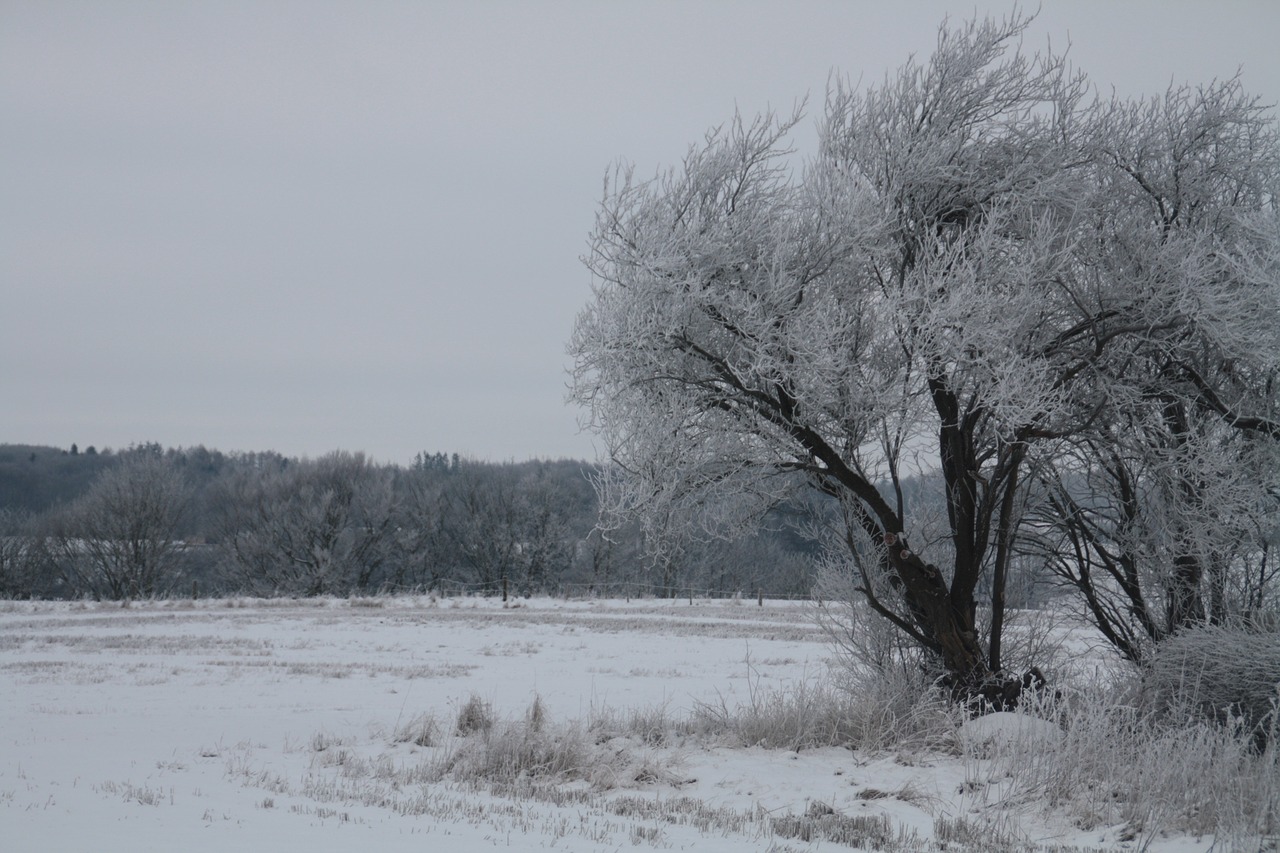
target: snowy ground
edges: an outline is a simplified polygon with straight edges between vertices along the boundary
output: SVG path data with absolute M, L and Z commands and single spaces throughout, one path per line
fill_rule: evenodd
M 1000 809 L 998 787 L 972 785 L 978 767 L 962 753 L 862 755 L 839 749 L 801 751 L 734 748 L 695 738 L 649 741 L 631 731 L 606 740 L 597 728 L 584 738 L 621 758 L 595 778 L 513 792 L 417 772 L 440 758 L 466 700 L 479 695 L 502 718 L 521 721 L 539 699 L 550 726 L 643 712 L 678 720 L 700 703 L 733 707 L 758 690 L 822 676 L 828 651 L 805 603 L 568 601 L 536 600 L 505 608 L 494 600 L 407 598 L 366 600 L 158 602 L 138 605 L 14 603 L 0 605 L 0 847 L 7 851 L 333 851 L 359 849 L 431 851 L 668 849 L 710 851 L 851 849 L 829 840 L 810 840 L 795 821 L 805 814 L 882 837 L 896 849 L 932 849 L 940 825 L 981 827 L 1040 846 L 1191 851 L 1210 847 L 1191 838 L 1118 840 L 1120 828 L 1082 832 L 1031 807 Z M 415 721 L 430 718 L 439 724 L 433 743 L 420 746 L 409 737 Z

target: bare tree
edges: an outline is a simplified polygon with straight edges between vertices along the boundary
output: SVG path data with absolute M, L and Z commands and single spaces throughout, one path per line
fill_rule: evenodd
M 520 544 L 517 568 L 520 574 L 519 585 L 524 592 L 545 589 L 549 581 L 568 567 L 572 561 L 575 538 L 571 530 L 574 497 L 566 487 L 562 472 L 550 463 L 536 461 L 524 464 L 517 482 L 516 504 L 520 521 Z
M 1180 360 L 1174 375 L 1154 357 L 1158 351 L 1191 353 L 1181 300 L 1204 293 L 1198 328 L 1250 321 L 1228 341 L 1239 345 L 1268 321 L 1276 329 L 1274 209 L 1242 184 L 1239 206 L 1211 216 L 1240 216 L 1242 228 L 1198 254 L 1181 244 L 1181 266 L 1140 276 L 1119 274 L 1165 260 L 1160 226 L 1136 227 L 1128 204 L 1141 186 L 1107 145 L 1122 109 L 1086 101 L 1087 87 L 1058 56 L 1025 56 L 1014 47 L 1028 20 L 1018 17 L 941 29 L 935 54 L 862 93 L 840 83 L 829 91 L 819 155 L 797 180 L 789 170 L 785 135 L 797 119 L 735 120 L 692 149 L 680 168 L 643 183 L 622 169 L 607 186 L 586 262 L 596 277 L 593 300 L 579 318 L 570 347 L 576 359 L 573 398 L 586 407 L 613 460 L 607 492 L 613 512 L 726 533 L 798 488 L 814 490 L 838 503 L 839 534 L 869 608 L 939 659 L 957 692 L 1006 702 L 1026 680 L 1004 674 L 1001 648 L 1007 583 L 1041 476 L 1068 449 L 1122 428 L 1111 404 L 1196 385 Z M 1230 395 L 1221 397 L 1220 422 L 1253 423 Z M 937 486 L 938 501 L 909 501 L 907 481 Z M 980 588 L 989 590 L 985 648 L 978 623 Z M 920 509 L 944 507 L 945 523 L 937 536 Z M 1130 119 L 1151 133 L 1161 120 L 1137 110 Z M 1191 406 L 1201 413 L 1214 397 L 1201 391 Z M 1202 286 L 1224 274 L 1232 283 L 1209 291 Z M 1256 344 L 1231 350 L 1240 364 Z M 1242 175 L 1259 165 L 1242 154 Z
M 54 518 L 55 534 L 50 539 L 53 556 L 74 593 L 119 599 L 146 597 L 163 592 L 178 574 L 185 545 L 178 536 L 190 493 L 182 477 L 162 458 L 148 452 L 125 454 L 116 466 L 105 471 L 97 478 L 86 493 Z
M 464 460 L 451 472 L 442 489 L 440 528 L 446 550 L 468 580 L 489 593 L 503 591 L 515 580 L 523 540 L 522 521 L 515 481 L 507 469 Z
M 36 536 L 34 523 L 28 513 L 0 507 L 0 598 L 23 599 L 32 597 L 46 591 L 49 585 L 43 576 L 49 567 L 43 538 Z
M 248 468 L 238 471 L 224 487 L 220 539 L 226 558 L 224 570 L 233 584 L 261 594 L 342 594 L 373 589 L 392 551 L 395 504 L 391 473 L 373 465 L 361 454 L 335 452 L 311 461 L 296 462 L 266 470 Z

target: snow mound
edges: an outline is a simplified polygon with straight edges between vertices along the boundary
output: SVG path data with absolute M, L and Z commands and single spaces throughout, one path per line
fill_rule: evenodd
M 1063 733 L 1058 725 L 1049 721 L 1014 712 L 995 712 L 966 722 L 959 729 L 958 736 L 962 746 L 976 748 L 997 747 L 1012 743 L 1022 746 L 1053 746 L 1060 741 Z

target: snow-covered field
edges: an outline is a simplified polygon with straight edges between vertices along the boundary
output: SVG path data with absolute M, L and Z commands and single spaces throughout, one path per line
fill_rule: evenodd
M 710 851 L 851 849 L 833 837 L 891 849 L 936 849 L 939 833 L 956 849 L 992 849 L 984 842 L 961 843 L 978 831 L 1043 846 L 1180 851 L 1208 849 L 1212 839 L 1127 837 L 1120 827 L 1082 830 L 1027 803 L 1009 809 L 984 773 L 974 748 L 866 755 L 839 748 L 800 750 L 745 748 L 680 730 L 679 720 L 742 704 L 771 689 L 822 680 L 829 650 L 807 603 L 565 601 L 398 598 L 353 600 L 153 602 L 144 604 L 16 603 L 0 604 L 0 849 L 8 851 L 330 851 L 363 849 L 420 851 L 672 849 Z M 536 728 L 588 770 L 496 784 L 483 773 L 461 773 L 468 744 L 483 734 L 457 735 L 458 721 L 469 704 L 524 732 Z

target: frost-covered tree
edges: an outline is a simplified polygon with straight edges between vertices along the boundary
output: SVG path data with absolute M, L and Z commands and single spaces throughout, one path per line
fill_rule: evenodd
M 1157 100 L 1101 105 L 1092 150 L 1097 162 L 1099 190 L 1092 217 L 1096 237 L 1079 261 L 1109 294 L 1098 326 L 1124 329 L 1091 366 L 1083 385 L 1097 408 L 1086 426 L 1067 437 L 1040 475 L 1048 490 L 1037 520 L 1048 532 L 1047 553 L 1057 574 L 1080 592 L 1093 621 L 1124 655 L 1138 661 L 1161 639 L 1201 621 L 1222 622 L 1238 609 L 1265 605 L 1269 593 L 1252 568 L 1280 522 L 1280 402 L 1274 386 L 1280 372 L 1280 225 L 1275 202 L 1280 185 L 1280 147 L 1273 116 L 1232 80 L 1198 89 L 1176 88 Z M 1028 541 L 1046 545 L 1044 534 Z
M 799 488 L 834 499 L 846 555 L 869 607 L 938 658 L 958 692 L 1000 700 L 1015 694 L 1019 680 L 1003 671 L 1004 592 L 1037 488 L 1066 452 L 1122 426 L 1117 413 L 1148 413 L 1164 387 L 1195 389 L 1197 377 L 1223 390 L 1224 364 L 1193 374 L 1195 360 L 1175 375 L 1155 355 L 1184 343 L 1182 304 L 1200 293 L 1205 317 L 1250 324 L 1231 339 L 1239 344 L 1275 318 L 1275 216 L 1269 198 L 1212 251 L 1165 253 L 1160 227 L 1130 228 L 1135 179 L 1111 142 L 1124 105 L 1099 105 L 1059 56 L 1025 56 L 1015 46 L 1028 21 L 1016 18 L 941 29 L 936 52 L 863 92 L 839 83 L 828 94 L 819 155 L 796 177 L 784 137 L 797 119 L 734 120 L 691 149 L 681 166 L 644 182 L 621 168 L 607 185 L 586 260 L 595 277 L 594 296 L 574 327 L 574 395 L 606 442 L 613 463 L 606 491 L 613 512 L 724 535 Z M 1255 416 L 1236 396 L 1219 394 L 1219 423 Z M 910 500 L 907 482 L 936 484 L 940 500 Z M 1135 133 L 1155 133 L 1160 117 L 1132 109 Z M 1231 272 L 1239 283 L 1202 293 L 1200 283 Z M 979 624 L 979 589 L 990 589 L 985 630 Z M 1211 395 L 1186 398 L 1198 418 Z M 942 506 L 940 528 L 918 508 Z M 1258 344 L 1233 353 L 1240 365 Z M 1182 266 L 1149 270 L 1176 257 Z
M 42 576 L 47 568 L 45 542 L 34 534 L 34 526 L 28 513 L 0 507 L 0 598 L 24 599 L 35 596 L 50 585 Z
M 101 473 L 85 494 L 53 518 L 54 533 L 49 544 L 54 560 L 74 593 L 117 599 L 145 597 L 163 592 L 176 577 L 185 546 L 180 537 L 180 528 L 189 503 L 190 491 L 180 474 L 163 458 L 149 452 L 125 454 L 117 465 Z
M 225 557 L 224 572 L 233 586 L 261 594 L 347 594 L 376 588 L 386 564 L 393 553 L 395 506 L 391 472 L 376 466 L 359 453 L 334 452 L 313 460 L 306 460 L 264 470 L 248 468 L 237 471 L 224 486 L 220 538 Z
M 581 505 L 581 488 L 576 493 L 570 484 L 585 481 L 577 465 L 542 462 L 494 464 L 459 459 L 446 468 L 422 468 L 409 476 L 404 527 L 413 532 L 417 550 L 428 556 L 435 576 L 427 580 L 437 584 L 447 571 L 450 578 L 489 592 L 528 592 L 545 588 L 571 564 L 577 539 L 573 527 L 586 512 Z

